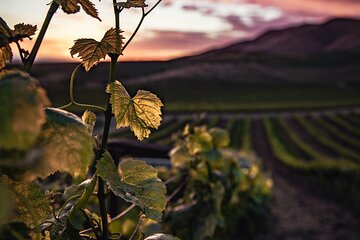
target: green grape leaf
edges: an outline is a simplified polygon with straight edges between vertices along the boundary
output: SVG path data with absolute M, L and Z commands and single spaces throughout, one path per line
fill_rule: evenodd
M 203 240 L 207 239 L 211 239 L 214 235 L 217 226 L 223 223 L 223 217 L 221 213 L 222 212 L 221 208 L 222 202 L 224 198 L 225 190 L 224 186 L 219 182 L 214 183 L 216 184 L 211 184 L 211 192 L 212 190 L 211 198 L 206 202 L 204 202 L 195 220 L 195 226 L 197 226 L 193 232 L 193 239 Z
M 193 156 L 189 153 L 188 149 L 182 144 L 173 148 L 169 153 L 170 161 L 171 159 L 172 166 L 176 168 L 186 166 L 186 163 L 191 162 L 189 161 L 193 160 Z
M 159 234 L 155 234 L 146 238 L 145 240 L 181 240 L 178 238 L 173 236 L 173 235 L 158 233 Z
M 91 196 L 95 188 L 97 180 L 97 177 L 95 176 L 91 179 L 87 180 L 84 184 L 84 186 L 79 185 L 78 191 L 81 192 L 81 196 L 77 199 L 71 210 L 69 214 L 69 218 L 72 219 L 77 212 L 80 211 L 81 208 L 83 208 Z M 82 190 L 80 189 L 84 187 L 86 187 Z
M 131 159 L 123 161 L 119 164 L 119 169 L 117 170 L 113 160 L 109 153 L 105 152 L 103 156 L 96 165 L 96 174 L 106 180 L 109 187 L 114 194 L 124 199 L 125 201 L 133 203 L 140 207 L 147 217 L 160 222 L 162 218 L 162 212 L 166 206 L 166 188 L 164 183 L 158 178 L 156 169 L 142 161 L 133 160 Z
M 11 31 L 12 31 L 4 20 L 0 17 L 0 36 L 2 37 L 4 36 L 6 38 L 11 37 Z
M 14 30 L 12 30 L 12 37 L 16 39 L 16 40 L 20 40 L 24 38 L 29 38 L 29 40 L 31 36 L 35 35 L 35 34 L 37 30 L 37 26 L 32 25 L 28 24 L 21 23 L 14 26 Z
M 130 126 L 131 131 L 133 131 L 135 135 L 139 140 L 143 140 L 144 138 L 148 138 L 151 132 L 149 128 L 153 128 L 157 129 L 160 125 L 161 119 L 161 108 L 163 105 L 159 98 L 154 94 L 147 91 L 141 90 L 138 91 L 135 97 L 131 98 L 128 93 L 124 87 L 119 81 L 115 81 L 107 86 L 106 92 L 111 94 L 110 102 L 112 105 L 112 111 L 115 116 L 115 119 L 117 123 L 117 128 L 126 127 Z
M 9 42 L 8 38 L 11 37 L 11 30 L 5 21 L 0 17 L 0 70 L 5 67 L 6 63 L 10 62 L 12 61 L 13 55 L 12 51 L 9 45 Z
M 75 229 L 69 221 L 66 215 L 63 215 L 63 216 L 56 220 L 54 222 L 50 230 L 50 238 L 48 239 L 55 240 L 82 240 L 82 239 L 79 233 L 79 230 Z
M 66 189 L 62 197 L 65 202 L 63 206 L 52 215 L 48 216 L 47 221 L 40 225 L 40 230 L 50 230 L 51 239 L 65 240 L 69 240 L 82 239 L 80 238 L 78 229 L 82 228 L 82 222 L 79 218 L 80 214 L 78 212 L 85 206 L 92 194 L 95 188 L 97 180 L 96 175 L 92 179 L 88 179 L 76 186 L 74 185 Z
M 149 6 L 145 4 L 145 0 L 128 0 L 125 2 L 120 2 L 116 4 L 117 6 L 127 8 L 143 8 Z
M 0 70 L 4 68 L 6 64 L 12 61 L 13 55 L 12 51 L 9 45 L 7 45 L 3 47 L 0 47 Z
M 53 0 L 58 4 L 59 4 L 64 12 L 68 14 L 72 14 L 76 13 L 80 11 L 80 5 L 86 13 L 91 16 L 101 21 L 101 20 L 98 15 L 98 10 L 96 9 L 94 4 L 89 0 Z
M 230 143 L 230 138 L 228 132 L 220 128 L 211 128 L 209 131 L 209 132 L 212 137 L 213 144 L 215 148 L 220 148 L 227 147 Z
M 5 70 L 0 73 L 0 138 L 0 148 L 7 149 L 27 150 L 33 145 L 40 134 L 42 125 L 45 123 L 46 119 L 43 107 L 49 104 L 49 101 L 43 89 L 38 86 L 38 82 L 27 74 L 18 70 Z
M 16 182 L 5 176 L 0 176 L 0 184 L 6 186 L 10 191 L 11 196 L 12 194 L 13 212 L 9 218 L 9 222 L 21 222 L 26 224 L 29 228 L 33 228 L 43 222 L 51 212 L 50 202 L 41 190 L 40 187 L 33 182 L 30 183 Z
M 96 121 L 96 117 L 95 113 L 92 112 L 88 110 L 86 110 L 82 116 L 82 122 L 87 126 L 87 130 L 88 130 L 90 134 L 92 134 Z
M 193 135 L 189 135 L 186 142 L 186 145 L 188 149 L 190 154 L 194 155 L 198 153 L 208 151 L 212 149 L 213 147 L 212 138 L 211 134 L 210 134 L 207 129 L 205 125 L 201 127 L 195 127 L 194 129 L 194 133 Z
M 106 55 L 110 53 L 121 54 L 121 50 L 123 42 L 122 41 L 123 38 L 121 34 L 122 32 L 117 33 L 117 29 L 112 28 L 106 32 L 102 40 L 99 42 L 93 39 L 79 39 L 75 40 L 75 44 L 73 46 L 70 50 L 71 55 L 73 56 L 77 54 L 82 59 L 82 63 L 86 71 L 88 71 L 96 64 L 102 59 L 105 59 Z
M 29 172 L 36 176 L 45 177 L 49 174 L 58 171 L 66 171 L 77 177 L 86 175 L 86 171 L 94 156 L 93 148 L 94 146 L 94 140 L 87 130 L 86 127 L 76 115 L 59 109 L 51 108 L 47 108 L 45 109 L 47 121 L 44 125 L 39 144 L 42 151 L 42 155 L 41 159 L 35 168 Z

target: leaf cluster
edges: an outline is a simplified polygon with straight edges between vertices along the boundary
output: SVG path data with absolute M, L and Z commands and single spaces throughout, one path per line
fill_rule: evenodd
M 90 111 L 85 111 L 81 119 L 72 113 L 55 108 L 43 108 L 50 103 L 45 92 L 30 75 L 18 70 L 4 70 L 0 75 L 1 112 L 5 117 L 0 119 L 0 151 L 1 155 L 0 168 L 0 173 L 4 175 L 0 179 L 0 189 L 5 196 L 3 206 L 9 206 L 11 199 L 15 199 L 10 210 L 6 211 L 0 218 L 2 224 L 7 223 L 8 228 L 13 223 L 24 223 L 28 229 L 32 229 L 32 236 L 41 233 L 49 235 L 51 239 L 81 239 L 80 231 L 84 226 L 79 228 L 77 222 L 82 212 L 81 223 L 86 219 L 92 223 L 94 233 L 101 234 L 101 218 L 86 207 L 95 190 L 97 178 L 101 177 L 116 196 L 139 207 L 146 217 L 158 221 L 162 221 L 162 214 L 166 206 L 166 188 L 163 182 L 158 178 L 156 170 L 145 162 L 131 159 L 122 161 L 117 168 L 110 154 L 106 151 L 102 154 L 102 158 L 97 161 L 95 177 L 85 180 L 88 169 L 99 149 L 92 135 L 96 120 L 96 114 Z M 53 204 L 55 200 L 51 190 L 47 196 L 34 179 L 39 178 L 45 178 L 57 171 L 68 172 L 75 178 L 84 182 L 65 188 L 58 207 Z M 126 113 L 132 127 L 135 112 Z M 142 101 L 140 96 L 134 100 L 142 110 Z M 159 235 L 157 239 L 172 239 L 163 235 Z M 159 120 L 153 124 L 160 124 Z M 152 100 L 147 99 L 150 105 Z M 118 104 L 114 99 L 113 104 Z
M 47 17 L 31 53 L 22 49 L 19 42 L 34 35 L 36 31 L 36 26 L 20 23 L 10 29 L 4 20 L 0 17 L 0 187 L 0 235 L 10 239 L 57 239 L 61 240 L 92 239 L 125 239 L 120 232 L 109 232 L 110 219 L 106 210 L 106 199 L 111 192 L 123 201 L 137 206 L 140 212 L 139 227 L 143 218 L 161 221 L 167 202 L 165 185 L 157 176 L 157 170 L 144 162 L 132 159 L 121 161 L 117 167 L 115 161 L 106 149 L 109 124 L 105 123 L 103 139 L 92 135 L 96 122 L 96 113 L 86 110 L 81 118 L 72 113 L 59 108 L 51 108 L 46 92 L 30 74 L 17 70 L 1 70 L 14 57 L 9 44 L 16 43 L 26 72 L 30 71 L 41 42 L 52 16 L 59 7 L 66 13 L 71 14 L 79 12 L 81 8 L 89 15 L 100 20 L 98 12 L 91 0 L 54 0 L 51 4 Z M 135 97 L 131 98 L 122 84 L 114 79 L 116 63 L 124 48 L 122 33 L 119 27 L 119 14 L 125 8 L 142 8 L 143 15 L 140 24 L 126 44 L 135 36 L 145 16 L 161 2 L 159 1 L 145 14 L 144 9 L 147 5 L 144 0 L 130 0 L 114 4 L 114 12 L 117 23 L 115 28 L 110 28 L 100 41 L 85 38 L 76 40 L 70 51 L 71 55 L 79 55 L 86 72 L 108 55 L 112 59 L 109 82 L 106 89 L 108 95 L 107 110 L 97 106 L 75 102 L 73 94 L 73 83 L 78 67 L 71 76 L 70 87 L 70 103 L 63 108 L 73 104 L 82 107 L 99 109 L 105 113 L 105 122 L 110 122 L 113 113 L 118 127 L 129 127 L 140 141 L 150 136 L 152 127 L 156 129 L 160 126 L 162 102 L 156 95 L 147 91 L 139 90 Z M 144 240 L 177 240 L 178 238 L 164 234 L 156 234 Z M 60 184 L 62 176 L 69 176 L 70 180 Z M 136 235 L 139 228 L 137 227 L 130 239 Z M 100 215 L 95 211 L 96 207 L 100 207 Z
M 36 26 L 28 24 L 20 23 L 15 25 L 13 30 L 10 28 L 4 20 L 0 17 L 0 70 L 5 67 L 7 63 L 12 61 L 13 55 L 12 51 L 10 47 L 10 43 L 17 43 L 22 40 L 26 38 L 31 39 L 31 36 L 35 35 L 37 28 Z M 21 54 L 25 54 L 25 58 L 29 54 L 28 52 L 22 49 L 21 50 Z
M 270 194 L 271 180 L 262 174 L 258 158 L 251 153 L 237 152 L 226 148 L 230 142 L 227 132 L 219 128 L 208 129 L 204 126 L 191 128 L 187 126 L 184 131 L 184 136 L 170 152 L 170 156 L 173 166 L 171 178 L 177 179 L 175 186 L 185 181 L 185 186 L 175 199 L 169 203 L 165 221 L 169 228 L 184 239 L 228 239 L 239 238 L 239 234 L 247 239 L 252 238 L 258 231 L 260 227 L 259 223 L 263 222 L 268 213 L 266 202 Z

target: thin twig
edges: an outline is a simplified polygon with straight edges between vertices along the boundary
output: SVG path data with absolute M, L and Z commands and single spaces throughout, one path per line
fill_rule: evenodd
M 22 49 L 18 41 L 16 41 L 16 43 L 19 53 L 21 60 L 23 64 L 25 63 L 25 59 L 23 54 Z
M 152 12 L 160 3 L 162 0 L 158 0 L 158 2 L 150 9 L 145 13 L 145 17 L 146 16 Z
M 168 202 L 172 200 L 171 199 L 175 197 L 181 190 L 185 185 L 186 185 L 187 181 L 185 181 L 177 187 L 172 193 L 171 195 L 167 197 L 167 200 Z
M 101 237 L 97 231 L 97 227 L 94 224 L 90 218 L 86 213 L 83 208 L 82 210 L 81 208 L 81 211 L 89 223 L 91 227 L 92 231 L 95 235 L 97 240 L 101 240 Z
M 73 103 L 71 102 L 67 104 L 57 108 L 61 109 L 65 109 L 73 105 Z
M 158 0 L 158 2 L 146 12 L 144 8 L 142 8 L 142 15 L 138 24 L 136 28 L 128 40 L 124 45 L 122 49 L 122 52 L 124 52 L 124 51 L 133 39 L 139 30 L 146 16 L 152 12 L 160 3 L 163 0 Z
M 139 218 L 139 220 L 136 227 L 135 228 L 130 238 L 128 239 L 131 240 L 135 237 L 135 236 L 139 229 L 142 222 L 142 213 Z
M 111 219 L 111 223 L 110 221 L 109 225 L 116 221 L 120 219 L 132 210 L 132 209 L 137 205 L 133 204 L 128 207 L 128 208 L 121 212 L 116 216 L 112 218 Z M 85 234 L 90 232 L 93 230 L 90 228 L 83 230 L 79 233 L 81 234 Z
M 105 112 L 105 109 L 101 107 L 96 105 L 79 103 L 75 101 L 74 94 L 74 83 L 76 76 L 77 72 L 80 68 L 83 65 L 79 64 L 73 71 L 72 75 L 71 73 L 70 84 L 69 89 L 70 103 L 60 107 L 60 109 L 64 109 L 72 105 L 74 105 L 80 107 L 92 109 L 99 110 L 102 112 Z
M 110 224 L 115 221 L 119 220 L 121 218 L 133 209 L 133 208 L 137 205 L 133 204 L 131 205 L 126 209 L 113 218 L 112 217 L 111 222 Z
M 166 185 L 172 183 L 177 177 L 178 176 L 173 176 L 169 178 L 163 183 Z

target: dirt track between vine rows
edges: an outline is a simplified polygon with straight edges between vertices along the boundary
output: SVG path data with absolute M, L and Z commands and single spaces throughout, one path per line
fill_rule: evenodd
M 360 240 L 360 222 L 358 217 L 348 209 L 325 197 L 312 189 L 310 190 L 307 185 L 292 176 L 291 172 L 283 166 L 280 163 L 273 154 L 269 145 L 265 137 L 265 130 L 260 120 L 254 120 L 252 125 L 253 143 L 255 149 L 257 153 L 264 161 L 264 167 L 266 172 L 270 173 L 274 183 L 272 200 L 270 202 L 271 216 L 268 220 L 268 231 L 257 238 L 257 240 Z

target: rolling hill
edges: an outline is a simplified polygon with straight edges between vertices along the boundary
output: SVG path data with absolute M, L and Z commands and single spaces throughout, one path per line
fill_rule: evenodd
M 133 95 L 139 89 L 149 90 L 158 94 L 165 103 L 166 110 L 175 111 L 200 111 L 207 110 L 240 111 L 287 109 L 360 106 L 360 20 L 350 19 L 332 19 L 322 24 L 298 26 L 280 30 L 270 31 L 251 41 L 240 42 L 220 49 L 213 50 L 194 56 L 185 57 L 164 62 L 124 62 L 118 64 L 117 79 L 121 80 Z M 64 96 L 68 95 L 68 84 L 71 73 L 77 63 L 65 63 L 63 64 L 40 64 L 35 66 L 33 74 L 40 79 L 42 84 L 47 88 L 55 105 L 64 104 Z M 78 99 L 84 102 L 94 102 L 103 103 L 105 99 L 105 93 L 99 94 L 98 89 L 104 89 L 108 76 L 108 64 L 101 63 L 87 74 L 81 69 L 76 77 L 75 92 Z
M 203 81 L 213 80 L 231 82 L 235 81 L 251 85 L 261 83 L 277 84 L 290 83 L 321 83 L 338 84 L 358 82 L 358 77 L 360 73 L 360 20 L 350 19 L 332 19 L 322 24 L 314 25 L 309 24 L 280 30 L 269 31 L 251 41 L 240 42 L 227 47 L 206 52 L 199 55 L 173 60 L 170 69 L 143 77 L 130 78 L 139 82 L 180 80 Z

